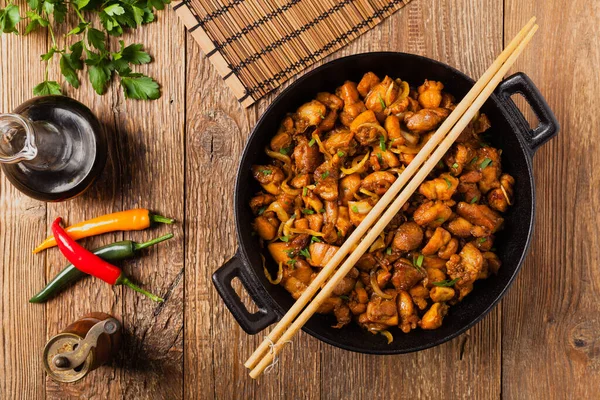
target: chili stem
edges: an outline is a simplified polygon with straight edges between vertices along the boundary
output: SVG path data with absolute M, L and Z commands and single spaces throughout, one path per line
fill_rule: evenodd
M 128 278 L 121 276 L 117 282 L 116 284 L 124 285 L 144 295 L 150 299 L 156 302 L 160 302 L 160 303 L 164 302 L 164 299 L 147 291 L 143 289 L 131 282 Z
M 151 221 L 157 223 L 172 224 L 176 221 L 174 219 L 165 217 L 160 215 L 155 214 L 151 214 L 150 217 L 150 219 Z
M 174 237 L 173 233 L 168 233 L 170 234 L 167 234 L 149 241 L 141 243 L 134 243 L 134 251 L 138 251 L 152 246 L 159 243 L 170 239 Z

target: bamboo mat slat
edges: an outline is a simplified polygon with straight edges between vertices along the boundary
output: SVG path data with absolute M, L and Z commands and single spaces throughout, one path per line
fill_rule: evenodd
M 185 0 L 172 2 L 173 8 L 184 23 L 191 34 L 240 102 L 247 107 L 303 69 L 347 44 L 411 1 L 409 0 Z

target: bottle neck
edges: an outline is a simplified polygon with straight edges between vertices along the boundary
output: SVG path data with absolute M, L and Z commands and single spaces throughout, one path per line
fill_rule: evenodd
M 53 124 L 47 121 L 34 121 L 24 115 L 18 114 L 0 114 L 0 163 L 24 163 L 30 168 L 37 170 L 57 170 L 62 168 L 67 160 L 71 149 L 69 138 L 65 137 Z
M 35 136 L 34 127 L 32 121 L 25 117 L 18 114 L 0 114 L 0 163 L 16 163 L 35 159 L 38 153 L 35 141 Z

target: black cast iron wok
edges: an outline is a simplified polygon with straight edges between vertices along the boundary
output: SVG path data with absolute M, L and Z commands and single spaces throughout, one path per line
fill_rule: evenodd
M 452 307 L 440 328 L 432 331 L 414 330 L 406 335 L 396 328 L 391 329 L 395 339 L 390 345 L 382 335 L 373 335 L 353 323 L 341 329 L 334 329 L 335 319 L 330 315 L 314 315 L 304 328 L 306 332 L 327 343 L 347 350 L 375 354 L 396 354 L 420 350 L 434 346 L 454 338 L 483 318 L 501 298 L 514 279 L 525 258 L 533 231 L 535 195 L 532 167 L 532 158 L 536 149 L 558 133 L 559 126 L 555 117 L 536 87 L 524 73 L 518 73 L 503 81 L 481 110 L 489 116 L 492 126 L 489 136 L 492 146 L 502 149 L 503 170 L 515 177 L 515 204 L 505 216 L 505 229 L 497 235 L 495 243 L 498 255 L 503 263 L 498 275 L 476 283 L 474 291 L 460 303 Z M 226 305 L 242 328 L 250 334 L 258 333 L 281 317 L 293 305 L 293 299 L 283 287 L 270 284 L 264 275 L 258 240 L 252 233 L 253 216 L 249 207 L 249 199 L 261 189 L 251 176 L 251 165 L 268 163 L 264 151 L 286 113 L 295 111 L 300 105 L 312 99 L 320 91 L 333 91 L 346 80 L 359 81 L 364 73 L 371 70 L 381 77 L 387 75 L 408 81 L 413 86 L 419 86 L 426 78 L 443 82 L 446 90 L 461 99 L 473 85 L 473 80 L 452 67 L 424 57 L 404 53 L 383 52 L 361 54 L 338 59 L 313 70 L 299 79 L 277 97 L 258 122 L 245 148 L 238 171 L 235 193 L 235 215 L 239 246 L 238 253 L 213 275 L 213 282 Z M 532 130 L 510 96 L 517 93 L 523 95 L 539 119 L 539 126 Z M 234 277 L 239 278 L 260 310 L 253 314 L 249 313 L 231 286 Z M 267 255 L 268 267 L 274 272 L 277 268 Z

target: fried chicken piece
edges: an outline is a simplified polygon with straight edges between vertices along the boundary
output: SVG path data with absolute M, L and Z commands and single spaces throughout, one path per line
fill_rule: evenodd
M 472 224 L 486 228 L 490 233 L 494 233 L 502 226 L 504 219 L 495 211 L 485 205 L 473 204 L 469 204 L 461 201 L 457 206 L 457 213 Z
M 457 236 L 461 238 L 467 238 L 471 236 L 471 232 L 473 228 L 473 224 L 461 217 L 457 217 L 448 223 L 447 228 L 452 234 L 452 235 Z
M 335 226 L 341 237 L 346 237 L 350 231 L 354 226 L 350 219 L 349 211 L 348 207 L 343 206 L 339 206 L 338 210 L 338 217 Z
M 451 238 L 452 238 L 449 232 L 442 228 L 438 226 L 427 243 L 420 252 L 424 255 L 432 255 L 436 253 L 443 247 L 450 242 Z
M 439 258 L 447 260 L 454 254 L 458 251 L 459 243 L 457 239 L 456 238 L 452 238 L 448 243 L 447 245 L 442 247 L 438 252 L 438 254 L 437 254 Z
M 388 139 L 393 147 L 397 146 L 404 145 L 406 141 L 401 131 L 400 122 L 399 118 L 395 115 L 389 115 L 385 120 L 384 124 L 384 128 L 388 135 Z
M 368 320 L 371 322 L 383 324 L 387 326 L 394 326 L 398 325 L 398 312 L 396 302 L 397 293 L 393 290 L 388 290 L 384 291 L 384 292 L 393 296 L 393 299 L 383 299 L 377 295 L 373 294 L 367 306 L 367 310 L 366 312 Z
M 262 208 L 267 206 L 271 203 L 275 201 L 276 197 L 271 194 L 267 194 L 261 193 L 251 199 L 250 202 L 250 206 L 252 210 L 252 211 L 255 215 L 258 214 L 259 210 Z
M 327 152 L 332 155 L 336 154 L 339 152 L 344 152 L 343 156 L 350 155 L 354 155 L 357 144 L 354 138 L 354 134 L 349 129 L 345 128 L 338 128 L 333 130 L 326 140 L 323 143 L 324 146 Z
M 274 239 L 277 235 L 279 225 L 279 221 L 276 216 L 274 212 L 265 212 L 263 215 L 259 216 L 254 220 L 253 227 L 254 229 L 261 238 L 268 241 Z
M 419 192 L 430 200 L 450 200 L 454 194 L 459 184 L 459 180 L 448 173 L 443 173 L 437 178 L 423 182 L 419 188 Z
M 494 209 L 501 212 L 505 212 L 512 203 L 513 195 L 513 186 L 515 182 L 514 178 L 507 174 L 503 174 L 500 178 L 500 187 L 493 189 L 488 193 L 487 198 L 489 206 Z
M 488 251 L 487 251 L 483 253 L 483 257 L 486 262 L 487 262 L 489 271 L 494 274 L 497 274 L 502 264 L 499 258 L 495 253 Z
M 371 89 L 365 98 L 364 102 L 367 109 L 375 112 L 379 120 L 384 120 L 386 116 L 384 112 L 387 106 L 392 104 L 397 97 L 399 92 L 399 87 L 394 80 L 387 76 L 382 81 Z
M 339 307 L 343 304 L 343 300 L 339 297 L 332 296 L 327 299 L 321 304 L 317 310 L 317 313 L 324 314 L 329 314 L 333 312 L 337 308 L 335 307 Z
M 310 142 L 305 136 L 299 136 L 296 140 L 297 143 L 292 156 L 294 160 L 297 172 L 301 174 L 308 174 L 313 173 L 318 166 L 323 162 L 323 156 L 320 152 L 317 144 L 313 143 L 311 147 Z
M 400 322 L 399 327 L 405 334 L 416 328 L 418 323 L 419 319 L 416 308 L 409 293 L 403 290 L 398 291 L 397 303 L 397 307 L 399 314 L 400 318 Z
M 365 313 L 367 308 L 368 298 L 368 294 L 366 290 L 362 287 L 356 287 L 349 297 L 348 305 L 353 315 L 359 315 Z
M 293 139 L 293 134 L 294 122 L 291 117 L 287 116 L 283 120 L 277 133 L 270 141 L 270 146 L 273 151 L 278 152 L 284 149 L 288 150 L 292 147 Z
M 356 117 L 350 126 L 351 131 L 354 133 L 356 139 L 361 145 L 366 146 L 379 142 L 381 134 L 375 125 L 379 125 L 377 118 L 372 110 L 367 110 Z
M 359 173 L 353 173 L 355 174 L 348 175 L 341 179 L 339 185 L 339 191 L 340 195 L 339 199 L 342 205 L 347 205 L 349 201 L 353 201 L 355 199 L 354 195 L 358 193 L 361 185 L 361 178 Z
M 381 196 L 389 189 L 396 180 L 396 176 L 389 172 L 385 171 L 377 171 L 370 174 L 363 179 L 361 183 L 361 188 L 365 189 L 378 195 Z
M 366 253 L 356 262 L 355 267 L 362 271 L 367 272 L 374 268 L 378 265 L 376 260 L 373 254 L 371 253 Z
M 430 291 L 430 296 L 431 300 L 437 303 L 443 302 L 447 302 L 453 299 L 455 295 L 455 289 L 448 287 L 442 287 L 434 286 Z
M 291 294 L 293 298 L 297 300 L 308 286 L 314 277 L 314 271 L 306 261 L 298 259 L 294 263 L 292 268 L 286 264 L 283 269 L 282 284 L 287 291 Z
M 325 267 L 326 265 L 336 253 L 339 247 L 324 243 L 319 242 L 315 243 L 311 243 L 309 246 L 310 259 L 308 261 L 312 266 L 321 267 Z
M 336 316 L 337 324 L 331 327 L 338 329 L 343 327 L 352 321 L 352 316 L 350 308 L 346 304 L 342 303 L 342 304 L 335 306 L 333 311 L 335 318 Z
M 318 126 L 322 121 L 324 119 L 327 112 L 326 108 L 324 104 L 316 100 L 312 100 L 304 104 L 299 107 L 296 112 L 297 119 L 296 122 L 296 127 L 298 130 L 298 132 L 304 132 L 308 127 L 313 126 Z
M 330 163 L 326 161 L 317 168 L 314 173 L 314 179 L 316 183 L 315 192 L 318 195 L 324 200 L 329 201 L 334 201 L 338 199 L 339 192 L 338 189 L 338 182 L 339 172 L 337 168 L 332 167 Z
M 451 149 L 444 157 L 444 160 L 449 169 L 451 174 L 455 176 L 460 176 L 467 165 L 474 157 L 474 151 L 469 147 L 463 144 L 455 144 Z
M 443 319 L 447 313 L 449 307 L 444 303 L 434 303 L 431 307 L 423 316 L 421 320 L 418 325 L 425 330 L 430 330 L 439 328 L 442 324 Z
M 417 270 L 410 261 L 404 258 L 402 258 L 394 264 L 394 272 L 391 279 L 392 284 L 396 289 L 403 290 L 409 290 L 427 276 L 422 270 Z
M 419 92 L 418 100 L 421 106 L 426 109 L 432 109 L 440 107 L 442 99 L 442 91 L 444 86 L 441 82 L 425 80 L 424 84 L 418 87 L 418 94 Z
M 342 125 L 349 126 L 358 115 L 367 109 L 364 104 L 360 99 L 356 84 L 356 83 L 347 81 L 336 90 L 336 95 L 342 99 L 344 103 L 343 111 L 339 115 Z
M 453 110 L 456 106 L 455 104 L 455 100 L 454 96 L 449 93 L 445 92 L 442 92 L 442 98 L 439 107 L 445 108 Z
M 459 289 L 459 301 L 472 290 L 473 284 L 478 277 L 483 267 L 483 257 L 480 251 L 471 243 L 467 243 L 461 250 L 459 254 L 452 255 L 448 262 L 446 264 L 448 274 L 452 280 L 459 279 L 454 286 Z
M 364 99 L 367 95 L 374 87 L 380 83 L 380 80 L 378 76 L 372 72 L 368 72 L 364 74 L 357 86 L 357 89 L 359 93 Z
M 359 273 L 357 269 L 353 268 L 336 286 L 333 291 L 333 295 L 339 296 L 348 294 L 354 289 Z
M 434 108 L 432 109 L 422 109 L 416 112 L 407 112 L 404 117 L 404 122 L 409 130 L 418 133 L 423 133 L 435 130 L 448 116 L 451 111 L 443 108 Z
M 319 92 L 316 96 L 316 100 L 320 102 L 332 110 L 337 111 L 341 110 L 344 106 L 344 102 L 341 98 L 334 94 L 326 92 Z
M 253 177 L 260 183 L 264 190 L 271 194 L 275 195 L 279 194 L 280 190 L 280 184 L 285 178 L 283 171 L 279 167 L 272 165 L 254 165 L 252 167 Z
M 386 151 L 382 151 L 380 147 L 375 147 L 373 150 L 369 159 L 369 163 L 372 169 L 378 171 L 382 169 L 386 169 L 393 168 L 400 166 L 400 162 L 397 156 L 387 148 Z
M 427 300 L 429 297 L 429 290 L 422 285 L 416 285 L 408 290 L 414 303 L 420 310 L 424 310 L 428 305 Z
M 349 213 L 351 222 L 357 227 L 367 215 L 371 211 L 372 207 L 368 200 L 362 200 L 360 201 L 352 201 L 348 202 Z
M 401 252 L 405 252 L 417 249 L 423 241 L 423 231 L 417 223 L 413 222 L 407 222 L 399 226 L 396 232 L 392 243 L 392 247 L 393 251 Z
M 452 211 L 443 201 L 430 201 L 420 205 L 415 211 L 413 215 L 414 221 L 421 226 L 426 226 L 433 229 L 440 226 L 452 216 Z
M 318 128 L 320 132 L 327 132 L 333 129 L 335 126 L 338 116 L 338 112 L 334 110 L 330 110 L 324 117 L 317 127 Z
M 476 165 L 482 176 L 481 180 L 478 183 L 480 191 L 485 194 L 491 189 L 500 187 L 499 176 L 500 178 L 501 170 L 500 154 L 497 149 L 489 147 L 485 147 L 477 150 L 477 154 L 478 160 Z

